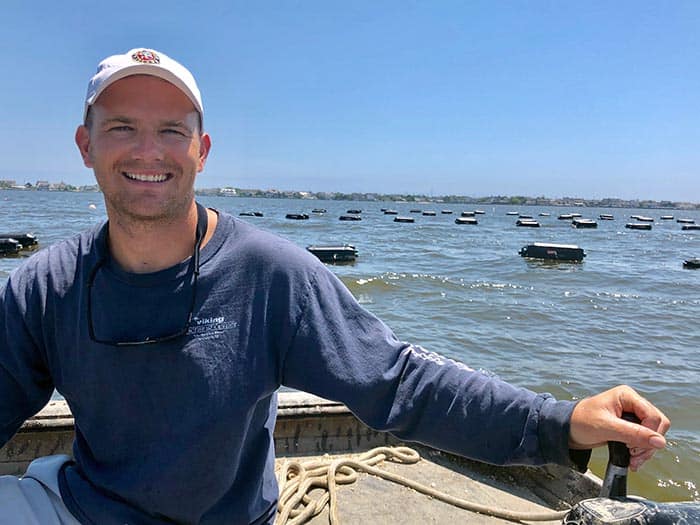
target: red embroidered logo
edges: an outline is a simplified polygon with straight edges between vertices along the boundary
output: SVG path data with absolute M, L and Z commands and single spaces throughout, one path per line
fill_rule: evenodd
M 160 58 L 155 52 L 147 50 L 141 50 L 132 54 L 132 59 L 137 62 L 147 64 L 160 64 Z

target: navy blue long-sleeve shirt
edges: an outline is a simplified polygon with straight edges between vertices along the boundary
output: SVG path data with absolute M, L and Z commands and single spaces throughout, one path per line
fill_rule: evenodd
M 38 252 L 12 274 L 0 294 L 0 444 L 10 439 L 24 420 L 42 408 L 55 388 L 65 397 L 75 417 L 74 463 L 63 471 L 60 481 L 61 494 L 70 511 L 83 523 L 116 524 L 133 523 L 244 524 L 269 521 L 277 503 L 273 440 L 277 390 L 282 384 L 344 403 L 369 426 L 465 456 L 499 464 L 569 463 L 568 426 L 573 404 L 516 387 L 424 349 L 398 340 L 389 328 L 357 303 L 345 286 L 312 255 L 286 241 L 219 212 L 218 228 L 201 253 L 201 271 L 195 291 L 194 316 L 187 335 L 174 341 L 141 347 L 115 347 L 93 342 L 88 334 L 87 279 L 105 251 L 105 225 Z M 95 275 L 92 293 L 92 323 L 98 340 L 136 339 L 176 332 L 185 322 L 193 290 L 190 261 L 150 274 L 128 274 L 109 261 Z

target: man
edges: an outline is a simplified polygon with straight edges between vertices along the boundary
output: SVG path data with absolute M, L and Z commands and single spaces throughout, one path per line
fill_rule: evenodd
M 277 496 L 272 435 L 276 411 L 276 392 L 282 384 L 343 402 L 372 427 L 456 453 L 496 463 L 559 463 L 585 468 L 590 448 L 614 439 L 629 444 L 635 469 L 664 446 L 669 420 L 629 387 L 620 387 L 573 404 L 526 391 L 399 340 L 382 322 L 360 307 L 344 286 L 314 257 L 279 238 L 194 202 L 194 180 L 205 164 L 212 142 L 203 129 L 203 107 L 195 79 L 183 66 L 158 51 L 137 49 L 105 59 L 89 83 L 83 124 L 76 131 L 76 142 L 86 166 L 93 169 L 105 199 L 109 222 L 36 254 L 11 275 L 0 296 L 0 444 L 6 442 L 26 419 L 43 407 L 55 387 L 66 399 L 75 418 L 74 462 L 64 457 L 43 458 L 31 465 L 26 479 L 0 478 L 0 505 L 14 500 L 12 524 L 41 514 L 40 523 L 150 524 L 177 523 L 228 524 L 273 522 Z M 623 410 L 637 413 L 642 426 L 620 420 Z

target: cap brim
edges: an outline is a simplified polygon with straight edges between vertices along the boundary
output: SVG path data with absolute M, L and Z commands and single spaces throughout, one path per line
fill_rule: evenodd
M 89 108 L 96 102 L 103 91 L 115 82 L 124 78 L 135 75 L 148 75 L 160 78 L 174 85 L 184 93 L 190 100 L 198 113 L 203 117 L 203 109 L 200 104 L 197 97 L 183 81 L 169 70 L 153 64 L 136 64 L 124 67 L 113 73 L 105 80 L 101 83 L 97 90 L 86 99 L 84 110 L 83 119 L 85 122 Z

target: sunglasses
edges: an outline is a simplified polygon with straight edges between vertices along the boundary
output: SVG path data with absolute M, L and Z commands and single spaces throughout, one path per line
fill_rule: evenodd
M 148 336 L 142 339 L 134 340 L 120 340 L 104 339 L 97 336 L 94 327 L 92 307 L 93 299 L 92 299 L 95 280 L 100 269 L 105 265 L 109 258 L 109 253 L 107 247 L 108 229 L 105 234 L 105 253 L 98 261 L 89 276 L 87 284 L 87 311 L 89 338 L 96 343 L 117 347 L 132 347 L 156 344 L 172 341 L 182 337 L 187 334 L 192 320 L 195 304 L 197 283 L 200 270 L 200 253 L 202 240 L 207 229 L 207 209 L 197 203 L 198 218 L 192 262 L 191 299 L 184 325 L 177 331 L 168 335 L 153 337 Z

